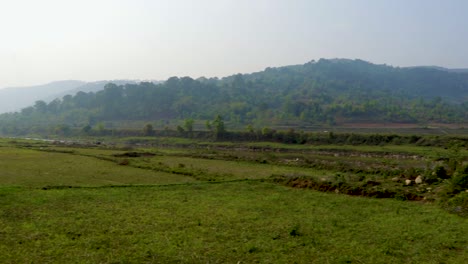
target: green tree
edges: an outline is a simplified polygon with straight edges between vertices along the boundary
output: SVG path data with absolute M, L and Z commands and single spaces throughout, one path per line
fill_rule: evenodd
M 92 128 L 90 124 L 88 124 L 82 128 L 82 132 L 85 134 L 89 134 L 91 132 Z
M 261 133 L 264 138 L 268 138 L 269 139 L 273 137 L 273 136 L 276 132 L 275 130 L 268 127 L 264 127 L 263 129 L 262 127 Z
M 143 129 L 143 135 L 146 136 L 152 136 L 154 132 L 153 126 L 152 125 L 148 123 L 148 124 L 145 125 Z
M 192 119 L 185 119 L 184 123 L 184 127 L 187 132 L 192 133 L 193 131 L 194 120 Z
M 96 126 L 97 130 L 100 135 L 104 135 L 106 131 L 105 126 L 103 122 L 99 122 Z
M 249 123 L 246 127 L 247 132 L 252 133 L 254 133 L 254 129 L 252 125 L 250 124 Z
M 47 109 L 47 105 L 44 101 L 40 100 L 38 101 L 36 101 L 34 107 L 37 112 L 42 113 L 46 113 Z
M 23 108 L 21 111 L 21 114 L 25 116 L 27 116 L 31 115 L 34 111 L 34 107 L 30 106 L 30 107 Z
M 214 121 L 213 121 L 215 136 L 215 138 L 222 138 L 225 134 L 226 133 L 224 121 L 221 115 L 217 115 Z
M 205 126 L 208 131 L 212 131 L 212 125 L 210 121 L 208 119 L 205 123 Z
M 176 128 L 178 132 L 180 135 L 184 135 L 185 133 L 185 132 L 184 128 L 179 125 L 176 127 Z
M 53 113 L 51 114 L 55 114 L 59 113 L 60 109 L 61 101 L 58 99 L 56 99 L 52 101 L 47 105 L 47 108 L 48 112 Z
M 61 125 L 56 126 L 55 131 L 56 134 L 62 136 L 66 136 L 70 135 L 71 131 L 70 127 L 68 125 L 64 124 L 59 124 Z

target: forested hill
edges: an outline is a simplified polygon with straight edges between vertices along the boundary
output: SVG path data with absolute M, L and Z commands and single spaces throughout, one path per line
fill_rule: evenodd
M 327 60 L 322 59 L 317 62 L 313 61 L 302 65 L 289 66 L 277 68 L 267 68 L 265 71 L 244 76 L 246 80 L 252 81 L 257 80 L 270 81 L 272 85 L 284 88 L 290 87 L 297 88 L 308 88 L 312 90 L 321 89 L 331 93 L 347 94 L 356 91 L 374 92 L 379 91 L 389 92 L 396 95 L 404 94 L 413 98 L 421 97 L 426 98 L 442 97 L 448 101 L 462 103 L 468 101 L 468 72 L 458 72 L 443 68 L 427 67 L 417 67 L 397 68 L 385 65 L 378 65 L 360 60 L 336 59 Z
M 468 73 L 459 72 L 429 67 L 402 68 L 373 64 L 360 60 L 334 59 L 330 60 L 322 59 L 301 65 L 272 68 L 268 68 L 261 72 L 249 74 L 239 74 L 220 79 L 216 78 L 200 78 L 195 80 L 189 77 L 173 77 L 160 84 L 146 83 L 121 85 L 107 84 L 103 91 L 86 93 L 80 92 L 73 96 L 69 95 L 49 103 L 38 101 L 32 106 L 25 108 L 20 112 L 0 115 L 0 125 L 4 135 L 40 127 L 62 124 L 73 127 L 92 125 L 101 122 L 138 120 L 148 122 L 191 119 L 198 120 L 212 120 L 214 116 L 221 115 L 230 125 L 252 125 L 299 124 L 329 125 L 355 122 L 376 123 L 387 122 L 428 123 L 438 122 L 447 123 L 468 123 Z

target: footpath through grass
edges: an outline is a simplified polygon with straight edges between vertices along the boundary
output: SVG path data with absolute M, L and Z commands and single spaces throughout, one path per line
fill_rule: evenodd
M 57 189 L 46 190 L 2 187 L 0 191 L 0 250 L 4 263 L 240 263 L 464 263 L 468 257 L 468 220 L 450 214 L 434 206 L 388 199 L 374 199 L 322 193 L 303 189 L 294 189 L 265 182 L 244 181 L 227 183 L 205 183 L 152 187 L 89 188 Z

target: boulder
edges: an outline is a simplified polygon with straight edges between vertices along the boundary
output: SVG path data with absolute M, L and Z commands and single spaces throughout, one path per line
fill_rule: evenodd
M 412 184 L 412 180 L 407 179 L 406 181 L 405 179 L 405 185 L 411 185 Z

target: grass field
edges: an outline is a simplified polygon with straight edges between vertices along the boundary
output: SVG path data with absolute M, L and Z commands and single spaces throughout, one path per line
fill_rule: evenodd
M 2 261 L 25 263 L 67 262 L 108 263 L 152 263 L 184 262 L 189 263 L 294 263 L 461 263 L 468 258 L 468 224 L 466 220 L 447 213 L 433 206 L 390 200 L 382 200 L 327 194 L 306 190 L 295 190 L 269 183 L 244 181 L 233 183 L 177 185 L 178 186 L 43 190 L 26 190 L 19 188 L 1 188 L 1 235 L 0 250 L 3 254 Z
M 43 187 L 48 185 L 77 186 L 91 186 L 110 185 L 133 184 L 160 184 L 175 183 L 193 181 L 193 179 L 181 175 L 177 175 L 161 172 L 150 171 L 127 166 L 118 166 L 111 162 L 90 157 L 76 155 L 72 155 L 65 153 L 53 153 L 21 148 L 4 147 L 0 149 L 0 165 L 1 169 L 0 185 L 13 186 Z
M 341 148 L 338 152 L 329 153 L 335 146 L 323 146 L 322 150 L 312 147 L 302 146 L 299 150 L 257 152 L 244 149 L 225 149 L 225 145 L 195 148 L 177 148 L 75 146 L 39 142 L 2 140 L 0 146 L 0 262 L 5 263 L 465 263 L 468 258 L 468 220 L 441 209 L 435 203 L 404 201 L 393 199 L 376 199 L 287 187 L 270 180 L 276 175 L 300 175 L 304 177 L 335 179 L 341 171 L 315 168 L 299 161 L 305 158 L 320 160 L 347 160 L 350 167 L 381 162 L 397 167 L 400 158 L 404 166 L 430 162 L 435 149 L 395 150 L 354 149 L 345 156 L 335 156 L 351 146 Z M 386 179 L 377 175 L 364 173 L 362 177 L 382 182 L 382 186 L 390 186 Z M 418 185 L 400 188 L 416 190 Z

